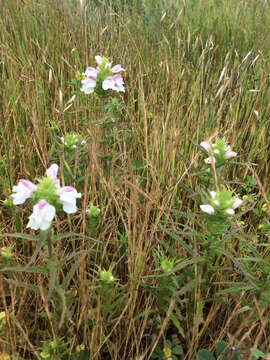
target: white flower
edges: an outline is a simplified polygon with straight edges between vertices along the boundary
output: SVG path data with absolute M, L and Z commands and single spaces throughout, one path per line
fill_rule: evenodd
M 102 63 L 103 59 L 103 57 L 99 56 L 95 56 L 95 59 L 98 65 L 99 64 L 100 65 Z
M 205 142 L 201 142 L 200 145 L 201 146 L 209 153 L 210 153 L 211 149 L 211 145 L 207 142 L 203 141 Z
M 214 191 L 210 191 L 211 198 L 214 199 L 215 199 L 216 195 L 216 192 Z
M 87 67 L 86 71 L 84 72 L 86 73 L 82 73 L 83 76 L 88 77 L 92 77 L 96 79 L 97 77 L 98 70 L 95 68 L 91 67 Z
M 117 91 L 117 92 L 122 91 L 120 92 L 125 92 L 125 89 L 123 85 L 123 79 L 121 75 L 119 74 L 115 74 L 117 75 L 107 77 L 103 82 L 102 84 L 102 88 L 105 90 L 111 89 Z
M 70 186 L 64 186 L 58 190 L 59 200 L 60 202 L 63 206 L 63 210 L 67 213 L 72 214 L 70 213 L 74 213 L 77 211 L 76 202 L 76 198 L 81 198 L 81 193 L 78 193 L 76 189 Z
M 46 171 L 46 176 L 51 178 L 53 181 L 56 187 L 56 188 L 60 188 L 60 181 L 57 177 L 58 170 L 59 168 L 57 164 L 52 164 Z M 62 141 L 62 138 L 61 139 Z
M 230 209 L 226 209 L 225 212 L 226 214 L 231 215 L 235 214 L 235 211 L 234 210 L 229 208 Z
M 86 94 L 89 94 L 94 92 L 94 89 L 96 85 L 96 78 L 92 77 L 93 76 L 89 76 L 87 77 L 81 81 L 82 85 L 81 89 L 80 90 Z
M 33 193 L 36 189 L 37 187 L 33 183 L 29 181 L 24 179 L 20 179 L 18 185 L 12 187 L 13 194 L 11 194 L 11 198 L 13 199 L 13 204 L 16 205 L 23 204 L 27 199 L 31 197 Z
M 230 151 L 226 151 L 226 153 L 224 155 L 225 159 L 229 159 L 233 157 L 237 156 L 237 153 L 229 150 Z
M 101 65 L 103 63 L 104 57 L 100 56 L 95 56 L 95 59 L 98 65 Z M 105 68 L 111 68 L 111 62 L 107 61 L 105 65 Z
M 123 71 L 124 71 L 126 70 L 122 68 L 120 64 L 118 64 L 114 66 L 111 68 L 111 70 L 113 73 L 117 73 Z
M 230 145 L 225 145 L 224 148 L 226 152 L 225 151 L 224 157 L 225 159 L 229 159 L 238 155 L 236 154 L 238 153 L 231 151 L 231 149 Z
M 88 67 L 85 72 L 85 73 L 81 74 L 86 77 L 81 81 L 82 87 L 80 90 L 86 94 L 89 94 L 94 92 L 94 89 L 96 85 L 98 69 L 96 69 L 92 67 Z
M 211 215 L 214 214 L 215 210 L 214 209 L 211 205 L 207 204 L 208 205 L 200 205 L 200 209 L 204 212 Z
M 241 205 L 243 201 L 241 199 L 237 198 L 236 197 L 233 203 L 232 208 L 235 209 Z
M 204 160 L 205 163 L 208 164 L 215 163 L 216 161 L 215 157 L 211 156 Z
M 33 208 L 33 213 L 30 215 L 29 220 L 27 227 L 29 227 L 34 230 L 47 230 L 51 225 L 51 223 L 54 217 L 56 212 L 55 208 L 44 200 L 40 200 Z

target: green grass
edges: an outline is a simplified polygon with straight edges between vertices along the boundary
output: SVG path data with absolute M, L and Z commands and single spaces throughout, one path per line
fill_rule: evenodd
M 83 8 L 77 0 L 52 1 L 48 0 L 2 0 L 0 11 L 0 107 L 1 134 L 0 151 L 1 200 L 6 199 L 19 178 L 34 180 L 44 175 L 45 169 L 53 162 L 61 164 L 60 179 L 73 186 L 83 194 L 79 212 L 71 217 L 71 225 L 65 217 L 58 217 L 54 231 L 60 234 L 72 232 L 83 236 L 57 242 L 57 253 L 60 260 L 73 251 L 86 250 L 87 256 L 81 256 L 69 288 L 68 311 L 63 327 L 58 328 L 61 315 L 61 303 L 46 301 L 47 276 L 28 273 L 4 274 L 0 281 L 0 310 L 6 312 L 4 330 L 0 330 L 0 351 L 9 353 L 12 359 L 39 358 L 44 341 L 62 339 L 63 347 L 58 348 L 58 359 L 65 349 L 71 353 L 82 343 L 90 352 L 89 359 L 148 359 L 158 346 L 163 347 L 166 339 L 176 338 L 184 352 L 183 359 L 194 360 L 199 349 L 207 348 L 212 351 L 218 341 L 224 340 L 245 350 L 256 347 L 265 352 L 269 351 L 268 290 L 254 292 L 246 272 L 257 278 L 261 290 L 267 278 L 269 257 L 268 237 L 258 231 L 258 224 L 268 217 L 259 210 L 269 193 L 270 110 L 269 95 L 269 41 L 270 3 L 262 0 L 182 0 L 83 1 Z M 227 166 L 226 178 L 236 183 L 229 185 L 241 195 L 257 195 L 257 213 L 250 211 L 242 217 L 247 227 L 232 237 L 227 249 L 242 265 L 244 270 L 241 274 L 232 259 L 220 256 L 216 264 L 217 270 L 205 284 L 197 262 L 200 246 L 199 229 L 193 217 L 199 213 L 193 194 L 200 190 L 199 180 L 192 175 L 202 160 L 199 144 L 214 135 L 223 136 L 239 155 L 237 160 L 245 165 Z M 122 108 L 115 128 L 104 130 L 92 123 L 103 117 L 101 104 L 95 95 L 77 97 L 71 108 L 64 110 L 75 89 L 71 82 L 77 71 L 83 72 L 88 65 L 93 67 L 95 55 L 102 55 L 124 67 L 125 94 L 118 96 Z M 153 254 L 162 248 L 169 257 L 191 261 L 176 274 L 183 293 L 177 298 L 173 309 L 175 322 L 163 316 L 152 288 L 160 282 L 156 276 L 157 260 Z M 68 172 L 62 160 L 59 137 L 69 132 L 79 132 L 88 138 L 88 145 L 82 156 L 83 165 L 78 158 L 68 159 L 73 175 Z M 25 207 L 9 208 L 1 204 L 0 212 L 2 233 L 24 232 L 31 208 Z M 117 283 L 109 315 L 104 311 L 95 270 L 111 267 Z M 1 238 L 2 246 L 13 246 L 15 264 L 27 265 L 35 249 L 35 243 L 6 236 Z M 90 200 L 101 209 L 98 230 L 94 237 L 86 215 Z M 39 293 L 17 285 L 17 281 L 39 286 Z M 247 183 L 248 175 L 260 180 L 245 189 L 236 182 Z M 106 131 L 114 132 L 113 141 L 102 143 Z M 44 257 L 41 253 L 34 262 L 36 266 L 44 265 Z M 241 293 L 236 289 L 226 292 L 236 282 L 243 287 Z M 70 270 L 67 265 L 59 276 L 63 277 Z M 58 132 L 52 129 L 53 122 L 60 128 Z M 127 132 L 125 137 L 121 132 L 124 128 Z M 111 156 L 106 161 L 103 154 Z

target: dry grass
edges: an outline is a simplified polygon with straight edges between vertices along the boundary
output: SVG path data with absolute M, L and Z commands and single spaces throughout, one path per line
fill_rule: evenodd
M 264 186 L 254 185 L 253 192 L 268 196 L 269 174 L 269 54 L 265 24 L 269 21 L 269 3 L 265 1 L 228 1 L 227 5 L 217 1 L 183 1 L 177 5 L 168 1 L 145 2 L 133 1 L 133 6 L 121 5 L 125 2 L 87 1 L 82 8 L 79 1 L 36 1 L 2 0 L 0 15 L 1 39 L 0 97 L 1 115 L 0 170 L 2 199 L 8 196 L 12 187 L 20 178 L 35 179 L 43 175 L 49 164 L 55 162 L 61 165 L 60 176 L 63 183 L 73 184 L 83 195 L 79 213 L 71 217 L 71 224 L 61 215 L 55 223 L 55 232 L 61 234 L 72 233 L 70 237 L 57 242 L 56 251 L 60 260 L 75 251 L 86 250 L 77 258 L 78 266 L 68 289 L 67 312 L 63 326 L 59 329 L 62 305 L 56 298 L 49 303 L 46 294 L 48 279 L 46 275 L 16 272 L 0 275 L 1 308 L 6 314 L 6 328 L 0 339 L 0 349 L 10 353 L 12 359 L 39 358 L 43 340 L 63 339 L 66 349 L 73 353 L 77 345 L 82 344 L 90 351 L 89 359 L 150 359 L 157 345 L 163 346 L 163 341 L 175 335 L 182 346 L 187 360 L 195 359 L 197 351 L 203 347 L 212 349 L 221 338 L 244 349 L 259 347 L 267 353 L 269 344 L 268 301 L 262 301 L 261 293 L 251 290 L 247 278 L 237 270 L 229 258 L 220 259 L 216 265 L 219 270 L 206 283 L 199 270 L 200 238 L 196 236 L 197 225 L 192 216 L 198 213 L 196 202 L 186 190 L 199 191 L 199 182 L 192 174 L 201 162 L 198 144 L 214 135 L 224 136 L 238 154 L 243 166 L 231 166 L 226 173 L 226 178 L 242 182 L 255 171 Z M 87 65 L 92 65 L 97 54 L 110 57 L 114 63 L 120 62 L 125 69 L 126 94 L 119 96 L 122 109 L 117 123 L 110 131 L 115 133 L 110 144 L 102 143 L 105 131 L 91 123 L 103 117 L 99 101 L 95 96 L 77 98 L 71 108 L 64 110 L 75 89 L 70 83 L 78 70 L 83 71 Z M 176 275 L 185 274 L 187 282 L 194 280 L 188 289 L 171 300 L 166 318 L 161 316 L 151 289 L 158 284 L 158 278 L 147 277 L 156 273 L 154 250 L 162 248 L 171 257 L 193 261 Z M 79 132 L 88 137 L 88 144 L 82 158 L 68 159 L 72 166 L 72 176 L 66 171 L 59 148 L 59 136 L 70 131 Z M 236 258 L 251 256 L 248 243 L 256 237 L 259 244 L 268 240 L 256 234 L 257 218 L 246 214 L 247 227 L 227 245 Z M 110 314 L 104 316 L 95 270 L 111 267 L 117 280 Z M 26 232 L 25 227 L 30 208 L 20 206 L 11 210 L 1 205 L 1 233 Z M 33 242 L 6 236 L 1 238 L 2 246 L 13 246 L 15 264 L 27 265 L 37 245 Z M 99 232 L 92 238 L 86 213 L 90 200 L 101 208 Z M 263 283 L 267 277 L 255 263 L 247 263 L 246 268 Z M 244 287 L 241 292 L 233 291 L 219 296 L 218 292 L 237 282 Z M 185 335 L 184 339 L 170 320 L 170 311 L 175 313 Z M 268 247 L 258 247 L 258 256 L 269 261 Z M 45 265 L 44 255 L 40 252 L 34 261 L 37 266 Z M 67 264 L 59 275 L 59 281 L 70 269 Z M 52 130 L 53 121 L 60 128 L 58 133 Z M 235 185 L 238 191 L 245 194 L 241 185 Z M 130 136 L 122 136 L 123 128 Z M 142 166 L 138 169 L 134 165 L 134 161 Z M 31 285 L 18 286 L 21 282 Z M 53 78 L 49 83 L 50 70 Z

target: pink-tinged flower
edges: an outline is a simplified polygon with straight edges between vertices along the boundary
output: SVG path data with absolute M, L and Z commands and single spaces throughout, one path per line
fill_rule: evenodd
M 94 92 L 94 87 L 95 89 L 97 79 L 96 78 L 92 76 L 89 76 L 87 77 L 81 81 L 82 87 L 79 89 L 86 94 L 89 94 Z
M 58 170 L 59 168 L 57 164 L 52 164 L 46 171 L 46 176 L 51 178 L 53 181 L 56 187 L 56 188 L 60 188 L 60 181 L 57 177 Z
M 95 59 L 98 65 L 102 64 L 103 58 L 102 56 L 95 56 Z
M 232 205 L 232 208 L 235 209 L 241 205 L 243 201 L 241 199 L 237 198 L 236 197 Z
M 91 67 L 87 67 L 86 71 L 82 75 L 86 77 L 82 80 L 81 81 L 82 87 L 80 90 L 86 94 L 89 94 L 94 92 L 94 89 L 96 85 L 98 69 Z
M 17 186 L 13 186 L 12 190 L 13 192 L 13 194 L 11 194 L 11 198 L 13 199 L 13 204 L 16 205 L 23 204 L 27 199 L 31 197 L 33 193 L 36 189 L 37 187 L 33 183 L 29 181 L 24 179 L 20 179 Z
M 91 67 L 87 67 L 86 71 L 82 75 L 86 77 L 90 77 L 97 78 L 97 76 L 98 70 L 95 68 Z
M 235 213 L 235 211 L 233 209 L 229 208 L 230 209 L 226 209 L 225 212 L 226 214 L 230 215 L 234 215 Z
M 81 198 L 81 193 L 78 193 L 76 189 L 74 187 L 70 186 L 64 186 L 58 190 L 59 200 L 62 205 L 63 205 L 63 209 L 66 213 L 71 214 L 76 212 L 77 210 L 76 202 L 76 198 Z
M 98 65 L 101 65 L 103 63 L 104 59 L 104 57 L 100 56 L 95 56 L 95 59 Z M 109 62 L 108 59 L 105 65 L 105 68 L 111 68 L 111 62 Z
M 205 142 L 201 142 L 200 145 L 201 146 L 209 153 L 210 153 L 211 149 L 211 145 L 207 142 L 203 141 Z
M 118 64 L 116 65 L 111 68 L 111 70 L 113 73 L 117 73 L 123 71 L 125 71 L 125 69 L 120 66 L 122 65 Z
M 125 92 L 125 89 L 123 85 L 123 79 L 121 75 L 119 74 L 115 74 L 117 75 L 107 77 L 103 82 L 102 84 L 102 88 L 105 90 L 111 89 L 116 91 L 119 92 Z
M 207 158 L 203 161 L 207 164 L 215 163 L 216 161 L 215 157 L 211 156 Z
M 230 150 L 229 150 L 224 154 L 224 158 L 227 159 L 229 159 L 233 157 L 237 156 L 237 153 Z
M 33 208 L 33 213 L 30 215 L 29 220 L 27 227 L 29 227 L 34 230 L 47 230 L 51 225 L 51 223 L 54 217 L 56 212 L 55 208 L 44 200 L 40 200 Z
M 210 215 L 214 214 L 215 210 L 214 209 L 211 205 L 207 204 L 205 205 L 200 205 L 200 209 L 204 212 Z

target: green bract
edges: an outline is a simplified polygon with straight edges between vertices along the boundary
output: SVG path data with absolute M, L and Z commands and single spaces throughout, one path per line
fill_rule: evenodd
M 57 189 L 54 182 L 51 178 L 52 177 L 44 177 L 40 179 L 39 178 L 39 183 L 34 193 L 34 202 L 35 204 L 39 202 L 40 200 L 44 200 L 50 204 L 55 207 L 57 207 L 60 205 L 59 202 L 59 196 L 57 193 Z
M 162 258 L 161 261 L 161 268 L 163 272 L 168 272 L 172 270 L 175 264 L 174 260 L 170 260 L 166 258 Z
M 113 283 L 115 280 L 114 276 L 112 275 L 112 271 L 111 269 L 107 270 L 106 270 L 102 269 L 104 270 L 99 270 L 99 276 L 102 282 L 103 281 L 105 283 Z
M 96 94 L 101 98 L 105 98 L 109 96 L 110 94 L 110 92 L 106 90 L 103 89 L 102 85 L 104 80 L 108 78 L 109 77 L 114 75 L 115 74 L 111 71 L 110 66 L 106 65 L 108 64 L 108 59 L 104 57 L 103 56 L 102 62 L 99 66 L 97 76 L 97 80 L 95 90 Z

